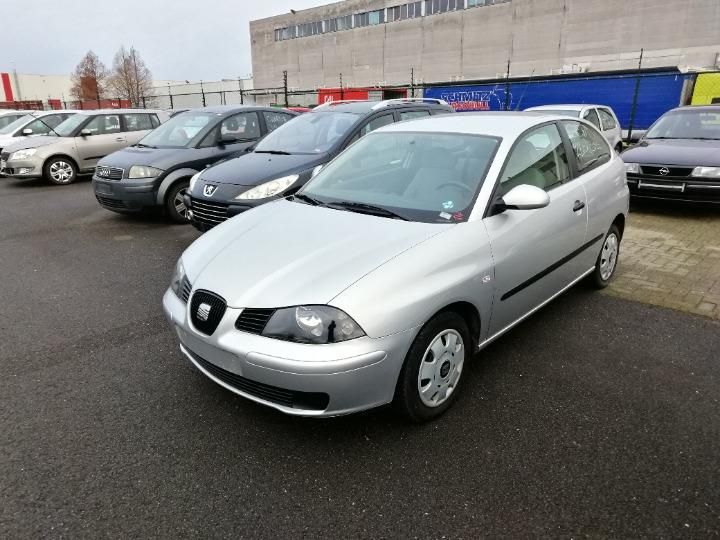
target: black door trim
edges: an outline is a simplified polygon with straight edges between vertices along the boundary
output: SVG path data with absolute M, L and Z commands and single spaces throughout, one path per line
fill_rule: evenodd
M 599 235 L 594 238 L 582 246 L 565 257 L 554 263 L 548 267 L 519 285 L 502 295 L 501 300 L 502 301 L 506 300 L 538 281 L 574 258 L 603 238 L 603 235 Z

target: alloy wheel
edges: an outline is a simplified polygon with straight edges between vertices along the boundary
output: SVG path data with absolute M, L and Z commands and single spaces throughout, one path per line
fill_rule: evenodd
M 65 161 L 59 160 L 52 163 L 49 169 L 50 174 L 53 180 L 58 183 L 66 183 L 72 179 L 74 171 L 72 165 Z
M 184 201 L 184 196 L 187 192 L 187 188 L 181 188 L 177 193 L 174 198 L 173 203 L 175 210 L 179 216 L 187 218 L 187 208 Z
M 613 232 L 606 237 L 600 257 L 600 275 L 602 279 L 606 281 L 609 280 L 613 273 L 617 262 L 618 248 L 618 238 Z

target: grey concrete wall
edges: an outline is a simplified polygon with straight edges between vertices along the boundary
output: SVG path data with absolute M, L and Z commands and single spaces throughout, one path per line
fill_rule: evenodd
M 515 0 L 505 3 L 374 26 L 276 42 L 273 29 L 295 24 L 315 21 L 397 5 L 406 0 L 349 0 L 329 5 L 251 22 L 253 75 L 256 88 L 276 87 L 282 85 L 282 72 L 287 69 L 289 86 L 305 89 L 336 86 L 341 72 L 345 83 L 355 86 L 371 86 L 381 82 L 388 84 L 409 84 L 411 66 L 417 78 L 429 82 L 491 78 L 504 73 L 510 58 L 512 76 L 548 75 L 574 64 L 589 72 L 636 68 L 639 49 L 645 48 L 645 67 L 677 66 L 690 69 L 715 67 L 720 53 L 720 0 L 523 0 Z

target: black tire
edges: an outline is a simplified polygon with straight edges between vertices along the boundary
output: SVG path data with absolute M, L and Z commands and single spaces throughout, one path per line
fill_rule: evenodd
M 184 203 L 179 204 L 179 200 L 181 200 L 183 195 L 187 190 L 189 186 L 189 180 L 181 180 L 172 185 L 167 192 L 165 199 L 165 210 L 169 218 L 176 223 L 189 223 L 189 221 L 186 214 L 187 210 Z
M 425 422 L 441 416 L 456 401 L 463 379 L 462 373 L 466 369 L 475 347 L 471 340 L 467 324 L 461 316 L 453 312 L 444 312 L 431 319 L 419 332 L 409 350 L 398 379 L 393 403 L 398 413 L 415 422 Z M 453 332 L 462 338 L 462 352 L 457 352 L 457 357 L 453 354 L 446 357 L 446 353 L 438 360 L 429 348 L 438 338 L 443 342 L 441 336 L 446 332 Z M 458 371 L 455 383 L 443 402 L 429 407 L 421 396 L 420 388 L 425 380 L 425 386 L 430 391 L 443 392 L 435 389 L 436 383 L 443 383 L 448 384 Z M 427 359 L 432 359 L 427 364 L 430 371 L 435 370 L 432 378 L 420 379 L 419 375 L 421 367 Z M 443 375 L 443 366 L 450 363 L 448 370 Z M 429 367 L 437 362 L 437 368 Z M 462 361 L 458 369 L 458 360 Z M 441 388 L 440 384 L 436 388 Z
M 57 185 L 67 185 L 72 183 L 77 179 L 78 173 L 78 169 L 75 163 L 68 158 L 60 156 L 51 158 L 44 163 L 43 170 L 44 178 L 51 183 Z
M 621 235 L 617 226 L 613 224 L 606 235 L 603 239 L 594 270 L 590 277 L 590 281 L 595 288 L 600 289 L 606 288 L 614 276 L 616 271 L 620 252 Z M 612 238 L 615 238 L 615 244 L 614 255 L 612 252 Z M 609 269 L 606 265 L 609 260 L 611 265 Z

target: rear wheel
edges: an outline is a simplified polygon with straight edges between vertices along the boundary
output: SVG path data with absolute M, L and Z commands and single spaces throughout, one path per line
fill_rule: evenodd
M 52 158 L 45 163 L 43 170 L 45 179 L 54 184 L 59 185 L 65 185 L 74 182 L 77 178 L 77 167 L 70 159 L 62 157 L 55 157 L 57 158 Z
M 601 289 L 606 287 L 614 276 L 617 266 L 618 259 L 620 251 L 620 235 L 618 227 L 613 224 L 604 239 L 603 244 L 597 259 L 594 271 L 591 276 L 592 282 L 596 288 Z
M 396 409 L 403 415 L 416 422 L 424 422 L 442 415 L 457 399 L 464 367 L 473 349 L 468 328 L 463 318 L 452 312 L 445 312 L 438 315 L 429 321 L 419 333 L 409 350 L 398 380 L 394 402 Z
M 187 212 L 187 208 L 184 201 L 184 196 L 187 192 L 189 185 L 189 180 L 183 180 L 178 182 L 177 182 L 168 190 L 165 201 L 165 206 L 167 214 L 172 220 L 178 223 L 188 223 Z

